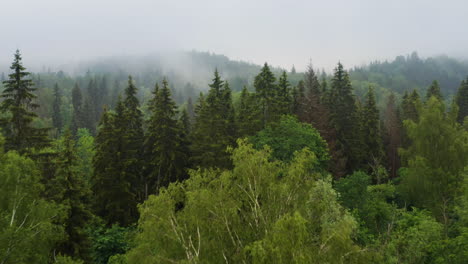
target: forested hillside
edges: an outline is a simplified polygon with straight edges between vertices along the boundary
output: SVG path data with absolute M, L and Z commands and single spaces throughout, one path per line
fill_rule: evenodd
M 0 138 L 0 263 L 362 263 L 466 263 L 468 254 L 468 64 L 445 57 L 421 59 L 415 54 L 348 70 L 340 63 L 328 74 L 309 66 L 305 72 L 287 71 L 275 67 L 232 61 L 225 56 L 192 52 L 170 58 L 156 55 L 147 57 L 103 59 L 76 66 L 74 71 L 28 73 L 27 62 L 17 50 L 9 71 L 1 75 Z

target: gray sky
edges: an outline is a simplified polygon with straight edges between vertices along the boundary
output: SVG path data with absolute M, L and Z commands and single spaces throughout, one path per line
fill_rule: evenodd
M 0 65 L 9 64 L 15 49 L 20 47 L 26 62 L 44 65 L 84 60 L 98 56 L 140 54 L 177 49 L 208 51 L 226 55 L 231 58 L 260 64 L 266 61 L 273 65 L 289 68 L 294 64 L 301 71 L 311 59 L 315 67 L 330 69 L 340 60 L 348 67 L 365 63 L 377 59 L 389 59 L 416 51 L 423 56 L 446 54 L 450 56 L 466 56 L 468 49 L 468 0 L 433 1 L 429 0 L 344 0 L 340 1 L 312 0 L 267 1 L 263 0 L 214 1 L 210 0 L 15 0 L 1 0 L 0 5 Z

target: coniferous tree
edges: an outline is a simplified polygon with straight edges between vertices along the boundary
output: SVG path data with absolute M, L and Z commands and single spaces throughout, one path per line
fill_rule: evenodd
M 402 113 L 402 120 L 410 120 L 414 122 L 418 122 L 419 120 L 419 112 L 422 106 L 422 103 L 419 94 L 417 90 L 413 90 L 411 94 L 409 94 L 405 92 L 401 105 Z M 403 147 L 407 147 L 411 144 L 411 140 L 408 136 L 405 127 L 403 127 L 402 132 L 402 145 Z
M 300 80 L 297 85 L 293 91 L 292 113 L 296 115 L 299 119 L 299 117 L 303 111 L 303 108 L 305 100 L 305 88 L 304 81 Z
M 191 125 L 194 121 L 195 117 L 195 111 L 194 106 L 192 101 L 192 97 L 189 97 L 187 101 L 187 105 L 186 109 L 188 117 L 190 123 Z
M 256 98 L 256 95 L 249 92 L 245 85 L 240 96 L 239 104 L 236 112 L 237 116 L 237 120 L 238 136 L 241 138 L 253 135 L 262 129 L 261 115 Z
M 58 137 L 61 133 L 61 131 L 63 124 L 61 112 L 61 104 L 62 106 L 61 99 L 61 93 L 57 83 L 56 85 L 55 83 L 54 90 L 54 97 L 53 108 L 53 112 L 52 119 L 54 128 L 55 126 L 56 132 L 56 136 Z
M 271 71 L 267 63 L 265 63 L 260 72 L 255 78 L 254 82 L 254 86 L 257 94 L 260 100 L 261 107 L 261 111 L 263 116 L 263 124 L 264 128 L 269 122 L 275 121 L 280 117 L 275 115 L 274 111 L 276 107 L 277 89 L 275 82 L 277 81 L 274 75 Z
M 379 112 L 376 105 L 375 98 L 374 88 L 369 86 L 368 92 L 366 96 L 365 103 L 363 110 L 364 116 L 363 133 L 364 145 L 365 149 L 364 151 L 366 159 L 364 162 L 365 165 L 371 166 L 375 164 L 380 164 L 383 153 L 381 133 L 380 132 L 380 125 Z
M 343 68 L 342 64 L 339 62 L 331 82 L 331 88 L 329 94 L 329 106 L 331 123 L 336 132 L 338 143 L 338 147 L 342 149 L 344 154 L 347 159 L 347 171 L 351 172 L 360 167 L 362 160 L 362 156 L 360 153 L 361 139 L 358 114 L 356 104 L 348 74 Z
M 10 68 L 13 72 L 9 75 L 9 79 L 3 82 L 5 88 L 0 97 L 4 99 L 0 107 L 1 112 L 7 116 L 0 120 L 6 139 L 5 148 L 9 150 L 13 149 L 23 153 L 27 152 L 30 148 L 42 148 L 50 144 L 47 135 L 48 129 L 42 128 L 37 128 L 32 126 L 32 122 L 38 115 L 33 111 L 40 106 L 34 102 L 36 98 L 34 85 L 31 79 L 26 79 L 30 74 L 22 64 L 22 58 L 18 49 L 14 56 L 14 60 Z
M 47 189 L 50 194 L 49 196 L 56 202 L 64 206 L 66 212 L 65 227 L 67 238 L 59 247 L 60 252 L 67 255 L 84 259 L 89 259 L 89 242 L 86 230 L 85 230 L 92 216 L 90 209 L 90 198 L 91 192 L 90 188 L 78 166 L 78 159 L 76 155 L 77 150 L 71 133 L 67 128 L 58 146 L 59 150 L 58 155 L 55 161 L 56 167 L 55 175 Z
M 402 130 L 398 109 L 396 105 L 395 95 L 393 93 L 388 97 L 384 115 L 384 136 L 386 149 L 387 165 L 389 169 L 391 178 L 395 178 L 397 176 L 397 172 L 400 166 L 400 161 L 398 153 L 398 148 L 401 147 L 401 128 Z
M 192 155 L 192 161 L 195 166 L 200 166 L 205 168 L 210 167 L 216 167 L 227 168 L 231 166 L 231 161 L 226 147 L 235 145 L 236 128 L 234 124 L 235 114 L 232 104 L 231 91 L 228 84 L 222 81 L 217 70 L 215 70 L 213 81 L 210 85 L 210 89 L 206 98 L 200 96 L 198 104 L 196 108 L 196 119 L 191 137 Z
M 456 103 L 458 106 L 458 112 L 457 121 L 462 124 L 463 124 L 464 121 L 466 116 L 468 116 L 468 77 L 467 79 L 462 81 L 459 88 L 458 89 L 457 94 L 455 98 Z
M 161 187 L 167 186 L 171 182 L 183 180 L 186 176 L 186 172 L 188 156 L 187 149 L 186 134 L 184 126 L 188 125 L 187 114 L 185 114 L 185 119 L 183 124 L 179 124 L 176 118 L 177 112 L 177 107 L 171 96 L 171 94 L 167 80 L 164 78 L 161 89 L 156 86 L 153 97 L 150 102 L 150 107 L 151 115 L 148 126 L 148 134 L 146 138 L 145 145 L 147 161 L 147 168 L 146 185 L 148 189 L 148 194 L 156 193 Z
M 83 128 L 84 126 L 83 105 L 81 89 L 79 87 L 77 82 L 72 90 L 72 102 L 73 112 L 71 124 L 71 130 L 74 136 L 75 135 L 76 135 L 79 128 Z
M 434 80 L 428 89 L 426 95 L 426 101 L 430 99 L 430 97 L 434 96 L 438 99 L 441 100 L 443 100 L 443 97 L 441 93 L 440 86 L 437 80 Z
M 117 111 L 116 124 L 118 124 L 122 130 L 123 149 L 124 149 L 123 157 L 125 161 L 125 168 L 122 172 L 131 184 L 134 193 L 138 194 L 138 198 L 141 202 L 143 198 L 143 188 L 141 181 L 142 155 L 144 135 L 143 130 L 143 115 L 140 109 L 139 101 L 137 97 L 137 88 L 134 84 L 131 76 L 129 76 L 128 85 L 124 92 L 125 96 L 123 103 L 125 107 L 121 116 Z
M 292 102 L 291 93 L 291 89 L 286 72 L 287 71 L 283 71 L 278 81 L 277 101 L 277 107 L 276 111 L 278 115 L 283 115 L 292 113 L 291 112 L 291 106 Z
M 124 109 L 122 100 L 118 100 L 116 108 L 116 114 L 109 112 L 105 109 L 99 125 L 99 129 L 95 140 L 96 148 L 96 153 L 93 159 L 94 176 L 92 189 L 93 189 L 95 205 L 95 212 L 105 220 L 108 225 L 117 224 L 127 226 L 135 222 L 137 216 L 136 205 L 136 196 L 132 188 L 131 181 L 125 173 L 125 160 L 124 155 L 125 151 L 123 141 L 123 130 L 125 129 L 117 119 L 120 114 L 120 120 L 123 115 Z
M 95 108 L 93 105 L 93 99 L 86 97 L 84 101 L 82 113 L 82 126 L 87 129 L 89 130 L 92 135 L 96 135 L 96 127 L 94 119 L 95 112 Z

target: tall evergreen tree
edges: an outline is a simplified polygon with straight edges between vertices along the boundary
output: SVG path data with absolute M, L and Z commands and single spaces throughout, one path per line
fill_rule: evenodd
M 84 101 L 82 113 L 82 126 L 87 129 L 89 130 L 92 135 L 96 135 L 96 125 L 94 119 L 95 111 L 95 107 L 93 106 L 93 102 L 94 100 L 88 97 L 86 97 Z
M 400 160 L 398 150 L 401 146 L 401 132 L 402 126 L 397 106 L 396 105 L 395 95 L 393 93 L 388 97 L 384 115 L 384 137 L 386 149 L 387 165 L 389 169 L 391 178 L 395 178 L 397 176 L 397 172 L 400 167 Z
M 31 79 L 26 79 L 30 74 L 23 65 L 21 56 L 18 49 L 14 56 L 14 60 L 10 68 L 13 72 L 9 75 L 9 79 L 3 82 L 5 88 L 0 96 L 3 100 L 0 106 L 0 111 L 6 115 L 0 120 L 6 139 L 5 148 L 8 150 L 13 149 L 23 153 L 27 152 L 30 148 L 41 148 L 49 145 L 49 140 L 47 134 L 48 129 L 42 128 L 37 128 L 32 126 L 32 122 L 38 115 L 33 111 L 40 106 L 34 102 L 36 98 L 34 85 Z
M 96 148 L 96 153 L 93 159 L 94 175 L 92 188 L 94 193 L 95 209 L 96 214 L 102 217 L 108 225 L 117 223 L 124 226 L 134 223 L 137 217 L 136 200 L 136 196 L 132 188 L 132 183 L 125 173 L 125 160 L 124 155 L 125 151 L 123 141 L 123 131 L 126 129 L 117 122 L 117 116 L 122 116 L 124 111 L 123 101 L 119 100 L 116 107 L 116 114 L 109 112 L 105 109 L 101 119 L 98 132 L 95 140 Z
M 458 106 L 458 112 L 457 121 L 462 125 L 467 115 L 468 117 L 468 77 L 467 79 L 462 81 L 459 88 L 458 89 L 457 94 L 455 99 L 456 103 Z
M 83 99 L 81 90 L 78 85 L 78 83 L 77 82 L 72 90 L 72 102 L 73 112 L 71 124 L 71 131 L 75 136 L 77 133 L 78 129 L 84 127 L 83 104 Z
M 426 100 L 428 100 L 433 96 L 440 100 L 443 100 L 443 97 L 441 93 L 440 86 L 437 80 L 434 80 L 428 89 L 426 95 Z
M 138 194 L 138 199 L 142 201 L 143 195 L 143 186 L 141 185 L 141 181 L 142 155 L 144 135 L 143 130 L 143 115 L 140 109 L 139 101 L 137 97 L 137 88 L 135 85 L 131 76 L 129 76 L 128 85 L 124 92 L 125 96 L 123 103 L 125 107 L 121 116 L 117 111 L 116 122 L 122 129 L 122 141 L 124 151 L 123 156 L 125 163 L 125 168 L 122 172 L 130 182 L 134 193 Z
M 220 79 L 219 73 L 215 70 L 213 81 L 210 85 L 210 89 L 206 98 L 200 96 L 196 111 L 196 119 L 191 137 L 192 145 L 192 161 L 195 166 L 208 167 L 216 167 L 227 168 L 231 166 L 231 161 L 226 147 L 235 145 L 236 128 L 234 124 L 235 115 L 232 103 L 231 91 L 229 85 Z
M 61 110 L 61 104 L 62 106 L 61 97 L 61 93 L 57 83 L 56 83 L 54 87 L 54 97 L 53 108 L 53 112 L 52 119 L 54 128 L 55 126 L 56 132 L 56 136 L 60 135 L 63 124 Z
M 335 128 L 337 135 L 338 143 L 338 147 L 342 148 L 347 160 L 347 171 L 351 172 L 360 167 L 362 160 L 362 155 L 360 154 L 361 140 L 358 113 L 352 87 L 350 82 L 348 73 L 344 70 L 342 64 L 339 62 L 331 82 L 331 88 L 329 94 L 330 102 L 330 117 L 332 126 Z
M 56 171 L 53 179 L 48 187 L 47 191 L 51 193 L 52 199 L 65 207 L 67 216 L 64 223 L 67 239 L 59 247 L 60 252 L 67 255 L 80 258 L 85 260 L 89 258 L 89 242 L 86 230 L 88 224 L 92 216 L 90 209 L 90 198 L 91 192 L 90 188 L 78 166 L 78 159 L 76 155 L 77 151 L 75 145 L 71 132 L 67 129 L 59 143 L 58 150 L 58 155 L 55 162 L 56 166 Z
M 261 114 L 258 103 L 256 99 L 256 95 L 249 92 L 245 85 L 241 93 L 238 107 L 236 113 L 237 118 L 236 122 L 238 130 L 238 136 L 242 138 L 253 135 L 262 129 L 262 123 Z
M 369 86 L 368 92 L 366 96 L 364 108 L 363 107 L 364 118 L 363 131 L 365 152 L 365 160 L 363 161 L 365 165 L 371 166 L 375 164 L 380 164 L 383 154 L 382 139 L 380 129 L 380 123 L 379 112 L 376 105 L 375 98 L 374 88 Z
M 290 114 L 291 112 L 292 97 L 291 96 L 291 87 L 289 82 L 288 79 L 286 71 L 283 71 L 278 81 L 277 101 L 277 108 L 275 112 L 279 115 Z
M 275 121 L 280 117 L 275 115 L 274 111 L 275 107 L 276 109 L 277 87 L 275 83 L 276 79 L 274 75 L 270 69 L 267 63 L 265 63 L 260 72 L 254 79 L 254 85 L 257 94 L 260 100 L 261 107 L 263 118 L 263 126 L 265 127 L 267 123 Z
M 183 180 L 187 174 L 186 170 L 188 158 L 187 153 L 187 142 L 181 142 L 186 139 L 186 131 L 187 127 L 182 127 L 178 122 L 176 118 L 177 112 L 177 107 L 171 96 L 171 94 L 167 80 L 164 78 L 161 90 L 157 86 L 153 93 L 154 97 L 151 99 L 149 108 L 151 112 L 151 116 L 148 122 L 148 135 L 146 136 L 145 145 L 147 160 L 147 168 L 146 185 L 148 190 L 148 194 L 156 193 L 160 187 L 166 186 L 171 182 Z M 183 125 L 188 125 L 187 114 L 185 114 L 185 120 Z
M 189 97 L 187 101 L 187 107 L 186 107 L 188 118 L 191 125 L 194 121 L 195 117 L 195 111 L 194 106 L 192 101 L 192 97 Z

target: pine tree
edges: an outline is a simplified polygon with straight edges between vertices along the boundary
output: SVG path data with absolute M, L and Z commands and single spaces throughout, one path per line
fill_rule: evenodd
M 192 100 L 192 97 L 189 97 L 187 101 L 187 105 L 186 109 L 187 111 L 188 117 L 190 124 L 193 124 L 195 117 L 195 112 Z
M 293 90 L 292 107 L 292 113 L 298 117 L 299 119 L 299 117 L 303 111 L 303 107 L 305 102 L 305 88 L 304 81 L 300 80 L 298 83 L 297 87 Z
M 61 133 L 62 127 L 63 125 L 61 111 L 61 93 L 57 83 L 56 85 L 55 83 L 54 90 L 54 95 L 53 110 L 53 114 L 52 118 L 53 124 L 56 130 L 56 136 L 58 137 Z
M 58 155 L 55 162 L 56 166 L 56 171 L 53 179 L 48 187 L 47 191 L 51 193 L 52 200 L 64 206 L 66 211 L 67 217 L 64 224 L 67 237 L 66 241 L 59 245 L 59 251 L 64 254 L 85 259 L 89 258 L 88 252 L 89 242 L 86 230 L 88 224 L 92 216 L 90 209 L 90 198 L 91 192 L 90 187 L 85 180 L 83 175 L 78 165 L 78 159 L 76 155 L 76 147 L 71 132 L 67 128 L 60 142 Z
M 405 91 L 402 102 L 401 106 L 402 112 L 402 120 L 410 120 L 414 122 L 418 122 L 419 120 L 419 112 L 422 107 L 422 103 L 419 95 L 417 91 L 418 90 L 413 90 L 411 94 L 407 94 Z M 402 145 L 403 147 L 407 147 L 411 144 L 411 140 L 407 134 L 406 129 L 407 128 L 403 128 L 402 133 Z
M 30 74 L 22 64 L 22 58 L 18 49 L 14 56 L 14 60 L 10 68 L 14 72 L 9 75 L 9 79 L 3 82 L 5 88 L 0 97 L 4 99 L 0 107 L 1 112 L 7 116 L 0 120 L 6 139 L 5 149 L 9 150 L 13 149 L 23 153 L 27 152 L 30 148 L 42 148 L 50 144 L 47 135 L 48 129 L 42 128 L 36 128 L 32 126 L 32 122 L 38 115 L 33 111 L 40 106 L 34 102 L 36 98 L 34 85 L 31 79 L 26 79 Z
M 427 91 L 426 97 L 426 101 L 430 99 L 430 97 L 434 96 L 438 99 L 442 101 L 443 100 L 443 96 L 442 96 L 439 84 L 437 80 L 434 80 L 430 86 Z
M 77 82 L 72 90 L 72 100 L 73 112 L 71 124 L 71 130 L 74 136 L 77 134 L 78 129 L 84 127 L 83 105 L 81 89 L 79 87 Z
M 95 107 L 93 106 L 93 102 L 94 100 L 88 97 L 86 97 L 84 101 L 82 113 L 82 126 L 87 129 L 89 130 L 92 135 L 96 135 L 96 127 L 94 119 L 95 113 Z
M 376 105 L 375 98 L 374 87 L 369 87 L 365 102 L 364 109 L 364 123 L 363 130 L 365 153 L 366 160 L 364 162 L 365 165 L 371 166 L 375 164 L 380 164 L 383 153 L 382 140 L 380 130 L 380 123 L 379 112 Z
M 271 71 L 267 63 L 265 63 L 260 72 L 254 79 L 254 85 L 257 94 L 260 100 L 261 107 L 263 118 L 263 126 L 265 127 L 268 123 L 276 121 L 280 116 L 276 116 L 274 112 L 277 95 L 276 79 L 274 75 Z
M 467 79 L 462 81 L 459 88 L 458 89 L 457 94 L 455 99 L 456 103 L 458 106 L 458 112 L 457 121 L 462 125 L 467 115 L 468 117 L 468 77 Z
M 148 134 L 145 141 L 147 168 L 146 185 L 148 190 L 148 194 L 156 193 L 161 187 L 166 186 L 171 182 L 180 181 L 186 178 L 187 172 L 186 172 L 188 157 L 187 149 L 186 132 L 187 127 L 183 127 L 180 125 L 188 125 L 187 114 L 185 114 L 185 119 L 184 124 L 179 124 L 175 117 L 177 114 L 177 107 L 171 96 L 171 94 L 167 80 L 164 79 L 160 90 L 157 85 L 153 93 L 154 97 L 151 99 L 149 108 L 151 112 L 151 115 L 148 126 Z

